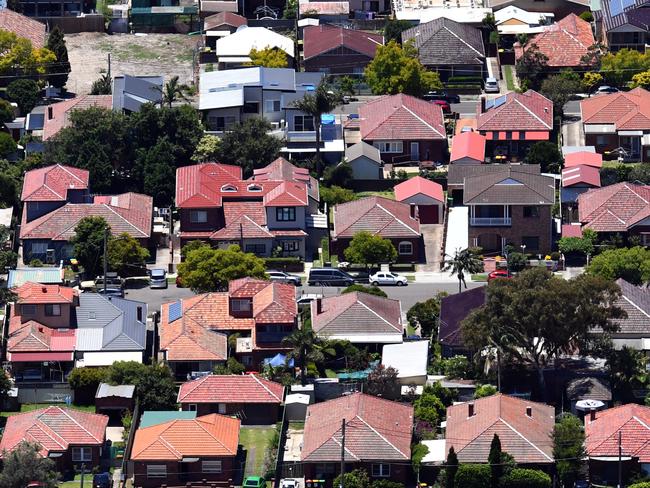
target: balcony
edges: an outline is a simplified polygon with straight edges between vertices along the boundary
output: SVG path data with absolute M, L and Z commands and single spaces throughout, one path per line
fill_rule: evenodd
M 326 214 L 322 213 L 313 214 L 307 215 L 306 220 L 306 224 L 308 228 L 315 228 L 328 229 L 328 219 Z
M 290 131 L 286 130 L 286 137 L 288 142 L 298 142 L 296 143 L 305 142 L 316 142 L 316 131 Z
M 470 225 L 473 226 L 492 227 L 507 226 L 511 226 L 512 220 L 511 218 L 499 217 L 475 217 L 470 219 Z
M 289 335 L 289 332 L 257 332 L 256 337 L 256 342 L 259 344 L 277 344 L 281 343 L 284 338 Z

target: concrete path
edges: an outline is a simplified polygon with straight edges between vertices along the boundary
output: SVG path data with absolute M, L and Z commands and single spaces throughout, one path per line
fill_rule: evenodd
M 457 249 L 465 249 L 469 247 L 468 224 L 468 207 L 460 206 L 456 207 L 450 207 L 448 215 L 448 222 L 445 255 L 449 255 L 453 256 Z
M 423 236 L 423 240 L 425 248 L 425 254 L 426 264 L 418 267 L 418 271 L 427 272 L 436 272 L 440 271 L 441 254 L 441 250 L 443 231 L 443 224 L 421 224 L 420 228 Z
M 562 124 L 562 146 L 584 146 L 584 135 L 582 126 L 582 122 L 579 116 L 577 117 L 565 117 Z

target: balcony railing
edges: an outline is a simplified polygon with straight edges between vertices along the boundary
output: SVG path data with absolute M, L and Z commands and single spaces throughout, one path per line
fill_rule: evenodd
M 289 332 L 258 332 L 256 336 L 256 343 L 280 343 L 285 337 L 289 335 Z
M 290 131 L 286 130 L 286 137 L 289 142 L 316 142 L 316 131 Z
M 512 218 L 505 218 L 501 217 L 493 218 L 488 218 L 476 217 L 474 218 L 470 218 L 470 225 L 475 226 L 510 226 Z

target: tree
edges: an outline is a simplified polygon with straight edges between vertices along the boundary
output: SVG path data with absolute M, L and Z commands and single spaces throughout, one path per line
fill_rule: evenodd
M 445 262 L 444 271 L 450 271 L 450 275 L 456 275 L 459 282 L 459 294 L 462 290 L 461 284 L 467 289 L 465 278 L 465 273 L 472 274 L 483 271 L 483 262 L 479 257 L 468 249 L 457 250 L 456 251 L 453 257 L 447 256 L 450 258 Z
M 332 206 L 351 201 L 356 199 L 354 191 L 349 189 L 343 188 L 339 186 L 326 187 L 324 186 L 320 188 L 320 198 L 322 202 L 327 203 L 328 206 Z
M 491 484 L 491 471 L 490 466 L 482 464 L 464 464 L 459 466 L 455 476 L 454 488 L 490 488 Z
M 606 363 L 613 388 L 617 395 L 621 397 L 626 401 L 634 401 L 632 390 L 643 388 L 648 381 L 647 364 L 647 359 L 644 353 L 624 345 L 623 349 L 610 351 Z
M 385 239 L 378 235 L 373 235 L 366 231 L 362 231 L 355 234 L 347 248 L 344 251 L 344 255 L 347 260 L 353 263 L 366 265 L 367 269 L 374 265 L 394 261 L 397 257 L 397 252 L 393 244 L 389 239 Z
M 218 160 L 218 158 L 220 147 L 220 140 L 217 136 L 206 134 L 201 138 L 191 159 L 195 162 L 199 163 L 208 162 L 213 162 Z M 322 197 L 322 188 L 321 190 L 321 199 Z
M 6 93 L 8 99 L 17 104 L 20 111 L 23 115 L 27 114 L 36 106 L 40 99 L 40 89 L 38 85 L 34 80 L 28 79 L 20 79 L 12 82 L 7 86 Z
M 601 72 L 608 83 L 617 86 L 623 86 L 632 80 L 633 76 L 650 69 L 650 52 L 642 53 L 633 49 L 624 48 L 614 53 L 608 53 L 601 57 Z
M 556 467 L 561 484 L 566 488 L 573 488 L 575 482 L 578 478 L 582 470 L 586 454 L 584 446 L 585 438 L 583 424 L 580 419 L 569 413 L 563 413 L 558 418 L 553 430 L 553 456 L 556 460 Z
M 387 294 L 377 286 L 366 286 L 359 284 L 354 284 L 345 288 L 341 293 L 342 294 L 350 293 L 355 292 L 361 292 L 373 295 L 387 298 Z
M 592 71 L 584 73 L 582 82 L 581 83 L 583 89 L 590 95 L 594 88 L 602 83 L 603 79 L 602 75 L 599 73 Z
M 424 444 L 419 443 L 413 445 L 411 451 L 411 464 L 414 472 L 416 476 L 417 483 L 419 484 L 419 475 L 422 461 L 429 452 L 428 447 Z
M 179 83 L 179 76 L 175 75 L 161 88 L 159 88 L 162 97 L 161 102 L 161 106 L 165 104 L 168 108 L 172 108 L 173 103 L 179 100 L 186 101 L 189 99 L 187 94 L 191 91 L 188 85 Z
M 17 148 L 17 146 L 11 135 L 5 132 L 0 132 L 0 158 L 7 158 L 11 154 L 15 152 Z
M 167 137 L 161 137 L 153 147 L 139 150 L 136 166 L 136 171 L 142 175 L 144 181 L 144 185 L 143 189 L 145 194 L 153 196 L 154 204 L 159 207 L 169 207 L 173 202 L 175 187 L 175 160 L 174 156 L 175 146 L 169 141 Z
M 74 246 L 74 253 L 75 257 L 83 268 L 87 277 L 93 277 L 99 273 L 102 268 L 103 246 L 105 229 L 107 229 L 110 237 L 110 228 L 107 222 L 101 217 L 92 216 L 81 219 L 75 228 L 75 235 L 71 241 Z
M 448 452 L 446 463 L 445 476 L 445 488 L 454 488 L 455 484 L 455 476 L 458 470 L 459 462 L 453 446 L 451 446 Z
M 213 373 L 217 375 L 239 375 L 243 374 L 246 370 L 245 366 L 237 361 L 234 357 L 229 357 L 225 364 L 226 365 L 218 365 L 213 369 Z
M 522 253 L 518 252 L 509 252 L 507 256 L 507 267 L 510 272 L 519 272 L 525 269 L 528 263 L 526 256 Z
M 67 378 L 68 383 L 73 390 L 87 389 L 93 392 L 93 397 L 100 383 L 106 381 L 109 368 L 98 367 L 100 368 L 92 367 L 74 367 Z
M 584 354 L 595 353 L 608 342 L 609 336 L 618 326 L 611 320 L 623 317 L 624 313 L 615 303 L 621 292 L 616 284 L 595 276 L 585 275 L 569 280 L 560 279 L 543 269 L 530 269 L 509 280 L 496 280 L 487 288 L 485 304 L 472 312 L 461 324 L 461 332 L 466 345 L 471 350 L 482 350 L 488 343 L 523 364 L 531 365 L 537 373 L 540 393 L 546 395 L 545 381 L 543 371 L 546 366 L 563 354 L 578 350 Z M 600 328 L 604 333 L 596 335 L 591 333 L 594 328 Z
M 32 75 L 41 75 L 45 74 L 49 64 L 56 61 L 55 55 L 48 48 L 33 48 L 31 41 L 23 37 L 19 37 L 13 32 L 0 29 L 0 52 L 2 52 L 2 56 L 0 56 L 0 74 L 17 75 L 15 74 Z
M 389 43 L 390 41 L 394 41 L 399 44 L 403 43 L 402 42 L 402 32 L 414 26 L 410 21 L 406 20 L 397 20 L 387 19 L 384 29 L 384 37 L 385 43 Z
M 316 173 L 320 175 L 322 170 L 321 149 L 321 126 L 322 122 L 321 117 L 335 109 L 339 101 L 337 96 L 333 93 L 328 84 L 321 82 L 314 92 L 308 92 L 300 99 L 294 101 L 292 106 L 296 109 L 308 115 L 312 115 L 316 139 Z
M 285 8 L 283 12 L 283 19 L 296 19 L 298 12 L 298 0 L 288 0 L 286 3 Z
M 343 486 L 346 488 L 370 488 L 371 486 L 369 477 L 367 471 L 363 469 L 356 469 L 352 471 L 343 474 L 343 480 L 341 480 L 341 476 L 340 474 L 334 479 L 333 484 L 334 487 L 338 487 Z
M 100 75 L 100 77 L 92 83 L 91 88 L 90 95 L 108 95 L 112 94 L 112 80 L 110 76 L 106 73 Z
M 276 48 L 267 46 L 266 48 L 259 50 L 254 48 L 250 50 L 249 56 L 251 60 L 250 65 L 253 66 L 258 66 L 270 68 L 286 68 L 288 65 L 287 55 L 283 50 Z
M 548 141 L 538 141 L 531 146 L 523 161 L 528 164 L 539 164 L 542 172 L 546 172 L 559 173 L 563 163 L 563 159 L 556 143 Z
M 583 11 L 579 16 L 581 19 L 587 22 L 592 22 L 594 21 L 594 17 L 591 11 L 586 10 L 588 11 Z
M 165 364 L 153 364 L 147 366 L 148 370 L 145 376 L 140 378 L 136 385 L 137 397 L 142 411 L 173 410 L 177 409 L 177 392 L 173 375 L 169 367 Z
M 534 469 L 529 469 L 515 468 L 507 475 L 503 477 L 501 485 L 504 488 L 551 488 L 552 484 L 550 476 L 542 471 Z
M 647 90 L 650 89 L 650 69 L 643 72 L 636 74 L 632 77 L 632 87 L 634 88 L 639 87 L 643 88 Z
M 636 285 L 650 282 L 650 250 L 639 246 L 630 248 L 610 249 L 594 257 L 587 268 L 586 272 L 591 275 L 601 277 L 608 280 L 614 280 L 621 278 L 630 283 Z
M 534 89 L 539 89 L 543 72 L 547 70 L 548 66 L 548 57 L 540 51 L 538 47 L 535 43 L 531 43 L 530 45 L 524 46 L 525 51 L 521 57 L 516 62 L 515 67 L 517 75 L 520 80 L 526 80 L 530 86 L 527 87 Z
M 437 340 L 438 332 L 438 324 L 440 312 L 441 299 L 448 295 L 446 292 L 438 292 L 435 296 L 422 302 L 417 302 L 407 311 L 407 319 L 411 327 L 415 330 L 419 329 L 421 337 L 431 337 Z
M 629 181 L 640 182 L 646 185 L 650 185 L 650 163 L 642 163 L 633 167 L 629 174 Z
M 323 173 L 323 180 L 325 184 L 334 187 L 350 187 L 353 180 L 353 174 L 352 167 L 346 162 L 339 163 L 341 164 L 326 167 Z
M 502 449 L 500 440 L 498 435 L 495 433 L 492 440 L 488 457 L 488 463 L 490 466 L 491 472 L 490 483 L 492 488 L 498 488 L 502 474 Z
M 0 403 L 4 402 L 7 399 L 9 391 L 13 388 L 13 384 L 7 373 L 3 371 L 4 372 L 0 372 Z
M 145 267 L 145 261 L 149 256 L 149 252 L 146 248 L 142 247 L 138 241 L 127 233 L 122 233 L 119 237 L 110 239 L 108 243 L 108 263 L 111 270 L 116 271 L 122 276 L 127 276 L 136 274 Z
M 15 117 L 14 107 L 10 103 L 5 100 L 0 100 L 0 123 L 9 122 L 13 121 Z
M 491 396 L 497 393 L 497 388 L 493 385 L 489 384 L 485 384 L 477 387 L 474 394 L 474 398 L 477 399 L 486 397 Z
M 56 488 L 58 484 L 57 480 L 56 465 L 54 461 L 40 454 L 41 448 L 40 444 L 21 441 L 13 450 L 3 452 L 3 469 L 0 473 L 0 488 L 20 488 L 30 486 L 34 483 L 38 483 L 39 488 Z
M 420 433 L 429 434 L 435 432 L 440 422 L 444 417 L 446 413 L 446 408 L 442 401 L 434 391 L 430 389 L 426 389 L 418 399 L 414 403 L 414 417 L 418 424 L 416 428 Z
M 553 102 L 554 113 L 559 116 L 563 115 L 564 106 L 580 91 L 581 85 L 579 79 L 570 78 L 561 74 L 551 76 L 543 80 L 541 86 L 541 93 Z
M 67 82 L 69 74 L 71 71 L 71 66 L 69 62 L 68 53 L 64 36 L 58 25 L 55 25 L 48 37 L 47 47 L 54 55 L 56 59 L 56 64 L 50 70 L 49 82 L 53 87 L 61 88 L 65 86 Z
M 323 343 L 310 326 L 304 323 L 302 328 L 294 330 L 290 335 L 283 338 L 282 343 L 292 348 L 287 357 L 295 359 L 300 369 L 301 381 L 302 386 L 306 384 L 306 371 L 308 361 L 319 362 L 324 358 L 326 348 Z
M 355 95 L 358 83 L 357 79 L 347 75 L 342 77 L 338 81 L 339 91 L 344 95 Z
M 370 372 L 367 379 L 368 387 L 367 393 L 369 394 L 386 398 L 394 398 L 399 395 L 398 370 L 392 367 L 386 367 L 380 363 Z
M 137 385 L 142 378 L 148 373 L 148 366 L 142 363 L 135 361 L 116 361 L 107 369 L 106 374 L 105 381 L 113 385 Z
M 245 277 L 250 277 L 262 279 L 266 279 L 265 268 L 265 261 L 254 254 L 242 252 L 240 246 L 232 245 L 227 249 L 213 249 L 208 246 L 203 246 L 188 253 L 184 262 L 178 265 L 178 273 L 184 284 L 197 293 L 227 290 L 228 284 L 232 280 Z
M 417 49 L 410 42 L 400 46 L 396 41 L 392 40 L 383 46 L 378 46 L 375 57 L 371 63 L 367 66 L 364 73 L 366 81 L 374 94 L 378 95 L 403 93 L 414 96 L 419 96 L 431 90 L 441 89 L 442 85 L 438 73 L 427 71 L 419 61 Z
M 253 170 L 275 159 L 283 145 L 283 140 L 267 133 L 271 130 L 271 124 L 267 120 L 257 117 L 252 117 L 239 124 L 232 125 L 222 137 L 219 152 L 219 160 L 223 163 L 241 166 L 244 170 L 244 177 L 252 175 Z

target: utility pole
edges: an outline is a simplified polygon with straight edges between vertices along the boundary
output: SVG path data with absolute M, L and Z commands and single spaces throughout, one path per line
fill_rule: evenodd
M 342 434 L 341 441 L 341 464 L 340 469 L 341 471 L 339 488 L 344 488 L 345 461 L 345 417 L 342 421 L 342 425 L 341 430 Z
M 103 246 L 103 280 L 104 296 L 107 297 L 107 279 L 108 263 L 107 254 L 108 232 L 108 227 L 105 227 L 104 231 Z
M 84 488 L 84 480 L 85 468 L 85 464 L 82 464 L 81 467 L 80 486 L 80 488 Z
M 111 55 L 110 51 L 107 55 L 107 67 L 108 65 L 107 71 L 108 77 L 111 78 Z
M 622 488 L 623 487 L 622 482 L 622 432 L 623 431 L 619 430 L 618 435 L 618 449 L 619 453 L 618 466 L 618 488 Z

